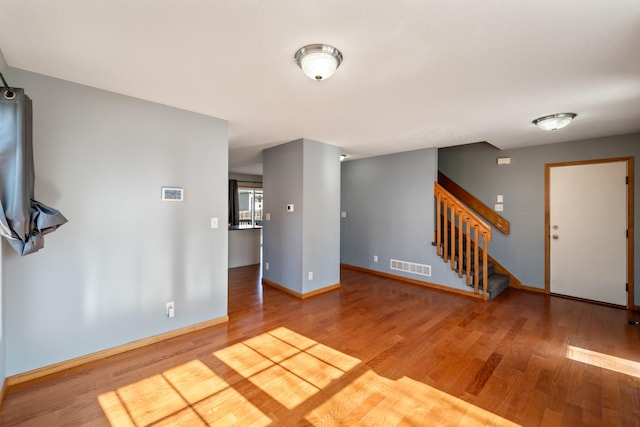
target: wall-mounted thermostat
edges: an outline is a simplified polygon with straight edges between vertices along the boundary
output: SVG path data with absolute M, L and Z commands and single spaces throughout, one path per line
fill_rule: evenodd
M 294 212 L 294 205 L 292 204 L 287 204 L 286 209 L 287 212 Z

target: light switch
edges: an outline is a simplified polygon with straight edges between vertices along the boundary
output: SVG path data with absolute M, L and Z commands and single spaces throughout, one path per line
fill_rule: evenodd
M 265 213 L 265 219 L 266 221 L 270 221 L 271 220 L 271 216 L 270 213 L 266 212 L 268 213 Z
M 346 211 L 342 211 L 341 213 L 341 217 L 344 218 L 348 217 L 347 216 L 347 212 Z
M 497 203 L 503 203 L 503 195 L 497 195 L 497 198 L 496 199 Z
M 218 218 L 216 217 L 212 217 L 211 220 L 211 228 L 214 229 L 218 228 Z

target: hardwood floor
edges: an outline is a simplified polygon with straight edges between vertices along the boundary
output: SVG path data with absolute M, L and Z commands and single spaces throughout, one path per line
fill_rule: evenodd
M 229 322 L 9 389 L 0 412 L 0 426 L 39 426 L 248 425 L 405 425 L 640 426 L 640 328 L 628 324 L 625 310 L 510 289 L 491 303 L 411 285 L 343 268 L 340 290 L 302 301 L 276 289 L 260 286 L 257 267 L 230 269 Z

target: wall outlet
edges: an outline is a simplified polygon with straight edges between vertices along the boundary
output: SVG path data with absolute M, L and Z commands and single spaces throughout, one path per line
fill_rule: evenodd
M 309 272 L 308 275 L 308 280 L 311 280 L 309 281 L 313 280 L 313 272 Z
M 172 300 L 171 302 L 166 303 L 166 313 L 167 317 L 172 318 L 174 317 L 175 313 L 175 304 Z
M 503 204 L 495 204 L 495 206 L 494 207 L 496 212 L 500 212 L 503 211 Z
M 268 272 L 269 268 L 269 262 L 265 262 L 265 270 L 267 270 Z
M 341 213 L 341 217 L 344 218 L 348 217 L 347 216 L 347 212 L 346 211 L 342 211 Z
M 373 261 L 377 263 L 378 261 L 378 256 L 376 255 L 373 256 Z
M 271 219 L 271 215 L 268 211 L 266 214 L 265 212 L 265 219 L 266 221 L 270 221 Z

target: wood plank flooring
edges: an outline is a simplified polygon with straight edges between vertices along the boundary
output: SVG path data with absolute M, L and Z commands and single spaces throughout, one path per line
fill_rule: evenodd
M 421 426 L 425 425 L 640 426 L 640 328 L 628 324 L 625 310 L 511 289 L 489 303 L 343 268 L 340 290 L 302 301 L 279 290 L 261 286 L 257 266 L 229 270 L 229 323 L 202 330 L 9 389 L 0 412 L 0 426 L 69 426 L 226 425 Z

